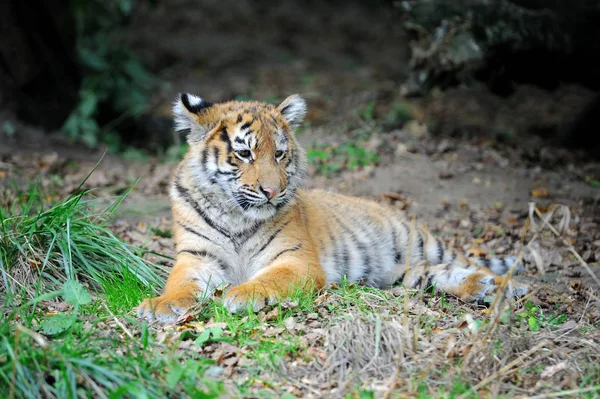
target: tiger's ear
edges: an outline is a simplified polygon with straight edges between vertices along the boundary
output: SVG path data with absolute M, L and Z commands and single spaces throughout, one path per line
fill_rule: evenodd
M 192 142 L 197 141 L 201 141 L 211 129 L 213 123 L 201 114 L 214 104 L 197 96 L 186 93 L 181 93 L 174 103 L 173 110 L 175 126 L 175 131 L 189 131 L 188 136 L 188 141 Z
M 307 111 L 307 105 L 305 100 L 298 94 L 294 94 L 285 99 L 281 104 L 277 107 L 292 129 L 298 127 L 303 121 Z

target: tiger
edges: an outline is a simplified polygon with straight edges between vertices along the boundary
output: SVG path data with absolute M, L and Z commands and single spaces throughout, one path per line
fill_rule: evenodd
M 298 94 L 291 95 L 278 105 L 254 101 L 211 102 L 192 94 L 184 93 L 179 95 L 173 106 L 175 130 L 187 133 L 188 151 L 174 171 L 170 188 L 176 258 L 162 295 L 144 300 L 137 308 L 138 317 L 154 322 L 174 323 L 199 302 L 221 289 L 223 305 L 228 312 L 255 311 L 288 298 L 298 291 L 319 291 L 333 283 L 344 281 L 382 288 L 400 283 L 409 288 L 435 287 L 436 292 L 448 293 L 466 302 L 478 302 L 504 288 L 507 296 L 519 298 L 528 293 L 528 286 L 513 279 L 503 284 L 503 275 L 516 263 L 514 257 L 487 260 L 484 264 L 472 261 L 460 252 L 447 246 L 424 226 L 403 220 L 396 209 L 370 199 L 348 196 L 324 190 L 303 188 L 308 166 L 306 154 L 294 135 L 307 113 L 307 102 Z

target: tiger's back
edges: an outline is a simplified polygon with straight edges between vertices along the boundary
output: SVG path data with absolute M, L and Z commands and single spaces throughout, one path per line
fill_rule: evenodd
M 218 286 L 233 285 L 225 294 L 225 307 L 234 312 L 252 305 L 256 311 L 268 303 L 287 297 L 296 288 L 318 289 L 344 278 L 383 288 L 400 280 L 411 288 L 434 284 L 440 289 L 469 301 L 481 299 L 499 288 L 502 279 L 487 268 L 469 262 L 458 252 L 447 249 L 440 239 L 434 237 L 424 228 L 413 228 L 399 217 L 394 210 L 369 200 L 318 190 L 301 189 L 306 170 L 307 159 L 292 133 L 307 112 L 305 102 L 298 96 L 291 96 L 278 106 L 254 102 L 232 102 L 213 104 L 194 96 L 183 94 L 175 105 L 176 125 L 179 130 L 188 130 L 190 149 L 174 174 L 171 192 L 177 260 L 162 296 L 143 302 L 138 309 L 139 316 L 162 321 L 174 320 L 197 301 L 198 296 L 205 295 Z M 511 295 L 523 295 L 528 289 L 512 280 L 508 287 Z M 496 260 L 490 264 L 497 273 L 504 273 L 510 266 L 507 260 Z

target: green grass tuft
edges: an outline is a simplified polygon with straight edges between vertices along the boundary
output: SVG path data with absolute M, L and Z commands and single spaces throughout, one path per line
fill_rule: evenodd
M 127 244 L 114 235 L 107 225 L 107 220 L 115 209 L 124 199 L 128 192 L 114 200 L 109 206 L 101 208 L 102 201 L 93 197 L 91 190 L 82 190 L 56 202 L 42 190 L 40 185 L 34 184 L 24 191 L 18 189 L 0 202 L 0 290 L 12 295 L 24 289 L 31 299 L 38 290 L 45 292 L 58 289 L 66 280 L 75 279 L 85 281 L 94 288 L 101 289 L 103 279 L 112 273 L 133 276 L 143 285 L 159 287 L 165 276 L 165 271 L 142 258 L 144 252 L 141 248 Z

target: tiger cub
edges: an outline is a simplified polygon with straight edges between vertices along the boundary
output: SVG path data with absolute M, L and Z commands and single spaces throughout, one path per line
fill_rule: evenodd
M 181 94 L 174 104 L 175 127 L 179 131 L 188 131 L 189 151 L 175 171 L 170 192 L 174 222 L 173 230 L 177 254 L 176 263 L 166 283 L 163 295 L 143 301 L 138 308 L 138 317 L 161 322 L 173 322 L 203 296 L 210 294 L 215 288 L 230 285 L 224 296 L 224 306 L 233 313 L 250 307 L 257 311 L 266 305 L 286 298 L 294 289 L 320 289 L 345 277 L 349 282 L 359 282 L 378 287 L 387 287 L 399 281 L 411 288 L 434 285 L 437 289 L 468 301 L 477 301 L 495 292 L 514 259 L 494 259 L 485 266 L 469 262 L 462 254 L 448 249 L 424 228 L 413 229 L 391 209 L 371 201 L 320 190 L 308 190 L 301 187 L 307 171 L 307 157 L 294 136 L 294 129 L 302 122 L 307 110 L 305 100 L 294 94 L 277 106 L 265 103 L 232 101 L 214 104 L 192 94 Z M 511 279 L 507 287 L 508 295 L 520 297 L 528 291 L 528 287 Z

